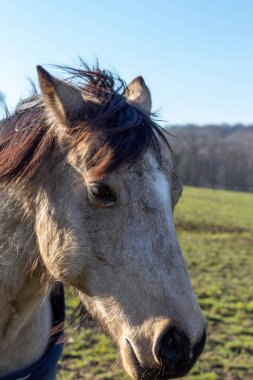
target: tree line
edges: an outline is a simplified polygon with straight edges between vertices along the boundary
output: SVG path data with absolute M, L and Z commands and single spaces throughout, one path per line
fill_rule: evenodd
M 253 191 L 253 125 L 247 126 L 239 124 L 234 126 L 224 125 L 209 125 L 204 127 L 200 127 L 195 125 L 177 126 L 172 126 L 166 129 L 170 132 L 169 141 L 174 152 L 175 163 L 183 183 L 187 185 L 243 191 Z

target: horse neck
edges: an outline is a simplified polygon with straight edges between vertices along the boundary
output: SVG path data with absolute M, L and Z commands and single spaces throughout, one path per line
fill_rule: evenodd
M 51 325 L 51 309 L 47 294 L 50 290 L 50 286 L 46 272 L 42 264 L 37 246 L 36 239 L 33 229 L 33 215 L 26 213 L 17 189 L 13 188 L 12 189 L 0 191 L 0 208 L 1 212 L 0 221 L 0 376 L 14 370 L 27 366 L 39 358 L 44 351 L 47 345 L 49 337 Z

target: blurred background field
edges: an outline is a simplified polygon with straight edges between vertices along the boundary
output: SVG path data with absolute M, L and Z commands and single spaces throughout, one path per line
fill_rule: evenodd
M 206 348 L 198 363 L 185 379 L 190 380 L 253 380 L 253 283 L 252 279 L 253 267 L 252 253 L 253 247 L 253 194 L 187 187 L 175 211 L 175 220 L 181 246 L 187 262 L 193 286 L 208 322 L 208 335 Z M 86 329 L 76 330 L 67 321 L 66 332 L 66 343 L 60 365 L 58 380 L 122 380 L 127 379 L 117 364 L 117 355 L 110 341 L 90 320 Z M 67 293 L 68 316 L 78 304 L 75 293 L 69 289 Z

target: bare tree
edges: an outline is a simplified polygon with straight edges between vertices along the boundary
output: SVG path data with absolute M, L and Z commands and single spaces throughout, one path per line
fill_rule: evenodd
M 2 117 L 3 116 L 7 114 L 7 107 L 5 103 L 6 96 L 5 95 L 1 90 L 0 93 L 0 120 Z
M 5 97 L 4 93 L 0 91 L 0 103 L 1 103 L 5 101 Z

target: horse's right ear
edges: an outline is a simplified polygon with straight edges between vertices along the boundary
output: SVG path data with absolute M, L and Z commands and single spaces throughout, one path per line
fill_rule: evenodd
M 145 113 L 149 115 L 151 111 L 152 102 L 151 99 L 151 95 L 149 89 L 145 83 L 145 82 L 143 78 L 144 77 L 138 76 L 128 85 L 124 94 L 128 102 L 132 103 L 134 105 L 138 108 Z
M 73 120 L 74 116 L 84 107 L 84 101 L 80 91 L 63 81 L 53 77 L 41 66 L 37 66 L 39 81 L 46 109 L 48 113 L 50 119 L 54 122 L 63 124 L 68 126 L 70 121 Z

